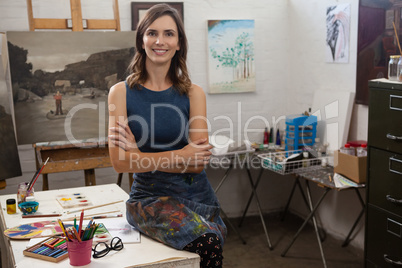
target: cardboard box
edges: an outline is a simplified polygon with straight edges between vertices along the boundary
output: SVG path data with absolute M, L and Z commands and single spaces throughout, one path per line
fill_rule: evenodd
M 357 183 L 366 183 L 367 161 L 367 156 L 359 157 L 347 154 L 340 153 L 339 150 L 334 152 L 334 172 L 340 174 Z

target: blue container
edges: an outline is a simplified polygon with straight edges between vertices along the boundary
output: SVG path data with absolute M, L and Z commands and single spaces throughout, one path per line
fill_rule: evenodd
M 35 201 L 27 201 L 29 202 L 24 202 L 19 204 L 18 206 L 21 211 L 24 215 L 31 214 L 35 213 L 38 209 L 39 203 Z
M 286 129 L 285 150 L 288 151 L 303 149 L 304 147 L 309 146 L 309 147 L 313 146 L 315 141 L 316 135 L 317 121 L 317 117 L 312 115 L 310 116 L 299 114 L 297 115 L 291 115 L 286 117 Z

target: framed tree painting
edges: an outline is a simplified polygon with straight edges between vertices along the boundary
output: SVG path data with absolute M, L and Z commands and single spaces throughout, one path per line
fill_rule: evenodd
M 251 92 L 255 91 L 255 70 L 254 41 L 254 20 L 208 20 L 208 56 L 209 90 L 209 94 L 229 93 Z
M 176 9 L 181 16 L 182 21 L 184 22 L 183 6 L 183 2 L 131 2 L 132 20 L 132 30 L 134 31 L 137 29 L 138 23 L 143 17 L 146 11 L 151 7 L 157 4 L 165 3 Z

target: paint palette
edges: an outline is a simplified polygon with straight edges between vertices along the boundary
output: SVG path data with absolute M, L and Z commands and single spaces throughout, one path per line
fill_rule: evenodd
M 40 237 L 46 237 L 50 236 L 59 235 L 63 233 L 57 221 L 43 221 L 39 222 L 24 224 L 8 229 L 4 231 L 4 235 L 12 239 L 28 239 Z M 65 227 L 67 228 L 72 226 L 72 224 L 66 224 Z
M 84 195 L 80 193 L 76 193 L 72 194 L 68 194 L 60 195 L 56 196 L 56 198 L 59 203 L 64 209 L 69 208 L 79 207 L 83 207 L 87 206 L 92 205 L 92 204 L 88 198 Z

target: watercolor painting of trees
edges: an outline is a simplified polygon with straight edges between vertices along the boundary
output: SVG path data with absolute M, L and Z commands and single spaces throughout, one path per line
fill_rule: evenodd
M 208 48 L 209 82 L 209 93 L 213 94 L 224 93 L 230 93 L 251 92 L 255 91 L 255 67 L 254 44 L 254 20 L 208 20 Z

